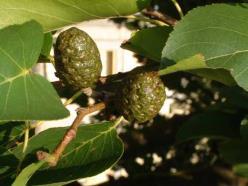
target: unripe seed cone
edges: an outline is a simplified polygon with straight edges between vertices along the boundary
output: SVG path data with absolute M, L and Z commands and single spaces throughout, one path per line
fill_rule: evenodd
M 165 92 L 165 88 L 163 83 L 156 72 L 152 71 L 153 72 L 143 72 L 136 74 L 131 74 L 128 78 L 124 80 L 123 85 L 120 96 L 118 106 L 121 113 L 127 120 L 131 121 L 135 121 L 141 123 L 145 122 L 153 118 L 157 115 L 161 108 L 164 102 L 166 97 Z
M 71 87 L 76 90 L 84 88 L 91 87 L 97 82 L 100 76 L 102 68 L 102 65 L 99 51 L 95 43 L 87 33 L 74 27 L 73 27 L 63 32 L 58 36 L 55 47 L 55 67 L 57 72 L 56 75 L 64 84 Z

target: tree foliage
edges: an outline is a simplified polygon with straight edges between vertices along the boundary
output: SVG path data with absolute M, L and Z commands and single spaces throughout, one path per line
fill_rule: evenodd
M 241 1 L 235 3 L 227 1 L 190 1 L 128 0 L 91 0 L 75 1 L 55 0 L 17 1 L 0 1 L 1 21 L 0 32 L 0 183 L 6 185 L 65 185 L 78 179 L 96 175 L 111 167 L 116 170 L 120 167 L 125 168 L 129 175 L 128 179 L 108 182 L 110 184 L 130 185 L 135 183 L 151 185 L 147 178 L 155 180 L 156 184 L 162 183 L 192 185 L 217 185 L 218 181 L 208 180 L 208 182 L 191 178 L 197 176 L 202 179 L 205 174 L 214 175 L 210 178 L 220 178 L 224 170 L 233 175 L 231 181 L 225 177 L 229 185 L 234 185 L 233 177 L 240 185 L 248 175 L 247 141 L 248 137 L 247 121 L 248 101 L 248 51 L 247 47 L 248 25 L 247 19 L 248 11 L 248 4 Z M 125 24 L 128 28 L 137 29 L 128 41 L 123 42 L 122 48 L 133 51 L 143 65 L 139 68 L 129 72 L 109 76 L 99 80 L 93 91 L 97 93 L 90 96 L 100 103 L 89 107 L 85 90 L 77 92 L 68 89 L 59 82 L 51 82 L 33 72 L 32 68 L 39 62 L 54 62 L 51 53 L 54 31 L 85 20 L 110 18 L 117 23 Z M 120 82 L 130 75 L 151 69 L 158 72 L 166 87 L 174 93 L 168 94 L 167 99 L 173 100 L 171 116 L 159 115 L 150 121 L 140 124 L 135 121 L 125 124 L 121 115 L 112 103 L 114 95 L 121 87 Z M 65 118 L 70 114 L 65 106 L 73 101 L 82 107 L 71 127 L 53 128 L 34 135 L 34 129 L 45 120 L 53 120 Z M 79 126 L 84 115 L 104 109 L 94 117 L 95 123 Z M 143 166 L 136 163 L 137 157 L 144 160 Z M 68 97 L 67 103 L 62 104 L 60 97 Z M 154 156 L 159 156 L 162 160 L 156 164 Z M 178 107 L 183 113 L 177 115 Z M 72 129 L 77 135 L 71 133 Z M 106 92 L 110 93 L 107 97 Z M 67 137 L 71 138 L 68 142 Z

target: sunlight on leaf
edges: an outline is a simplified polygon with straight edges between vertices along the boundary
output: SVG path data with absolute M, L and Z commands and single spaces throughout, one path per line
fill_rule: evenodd
M 248 11 L 247 13 L 248 4 L 235 4 L 231 5 L 227 4 L 215 4 L 197 8 L 191 11 L 175 26 L 174 30 L 171 34 L 162 53 L 162 57 L 163 67 L 167 66 L 169 61 L 176 63 L 200 53 L 204 56 L 207 68 L 217 69 L 220 68 L 229 70 L 231 74 L 239 85 L 248 91 L 248 67 L 247 63 L 248 57 L 248 24 L 247 19 Z
M 0 31 L 0 120 L 49 120 L 62 118 L 67 116 L 68 112 L 62 104 L 56 92 L 50 83 L 44 78 L 31 72 L 31 68 L 37 61 L 40 54 L 44 35 L 41 27 L 37 22 L 31 21 L 22 25 L 18 25 L 7 27 L 1 30 Z
M 60 28 L 69 25 L 77 23 L 88 20 L 97 19 L 103 19 L 109 17 L 125 15 L 129 15 L 135 13 L 149 5 L 150 0 L 86 0 L 81 1 L 77 0 L 17 0 L 10 0 L 6 1 L 0 1 L 0 17 L 1 21 L 0 28 L 10 25 L 15 24 L 19 24 L 23 23 L 32 19 L 38 21 L 43 27 L 46 32 Z

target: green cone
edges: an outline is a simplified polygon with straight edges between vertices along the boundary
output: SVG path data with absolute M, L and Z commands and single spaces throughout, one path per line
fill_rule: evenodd
M 58 36 L 55 47 L 55 67 L 57 72 L 56 75 L 63 83 L 65 85 L 71 87 L 75 90 L 94 86 L 94 85 L 98 80 L 101 73 L 102 67 L 99 51 L 95 43 L 89 35 L 83 31 L 73 27 L 63 32 Z
M 142 123 L 149 120 L 153 118 L 157 115 L 161 108 L 164 102 L 166 97 L 165 92 L 165 88 L 163 83 L 156 72 L 143 72 L 136 74 L 131 74 L 128 78 L 124 80 L 122 90 L 119 98 L 119 102 L 118 106 L 121 113 L 127 120 Z

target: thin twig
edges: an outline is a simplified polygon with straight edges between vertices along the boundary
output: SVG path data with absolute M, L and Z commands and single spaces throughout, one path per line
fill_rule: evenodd
M 92 88 L 88 87 L 90 88 L 85 88 L 78 91 L 70 98 L 62 105 L 66 106 L 70 104 L 75 101 L 78 97 L 82 95 L 83 93 L 88 96 L 91 96 L 93 91 Z
M 70 104 L 76 99 L 80 96 L 82 95 L 82 90 L 80 90 L 76 92 L 71 98 L 67 99 L 65 103 L 64 102 L 64 106 L 66 106 Z
M 181 19 L 184 15 L 182 9 L 179 4 L 176 0 L 171 0 L 177 10 L 180 17 Z
M 28 146 L 29 136 L 29 130 L 30 130 L 28 126 L 25 130 L 24 140 L 23 147 L 23 151 L 22 151 L 23 153 L 24 155 Z
M 87 115 L 96 111 L 98 111 L 104 109 L 106 106 L 106 104 L 102 102 L 86 108 L 80 108 L 78 111 L 76 119 L 74 121 L 69 129 L 68 129 L 63 138 L 54 150 L 51 156 L 51 158 L 47 159 L 49 163 L 50 166 L 56 166 L 58 161 L 65 149 L 68 145 L 76 136 L 77 130 L 83 118 Z M 38 151 L 37 154 L 38 160 L 45 159 L 46 156 L 47 158 L 47 154 L 46 152 Z
M 168 24 L 162 21 L 148 18 L 143 16 L 129 15 L 131 16 L 122 16 L 121 18 L 133 19 L 135 20 L 142 21 L 150 23 L 154 25 L 161 26 L 165 26 L 165 25 L 169 26 Z M 121 17 L 116 17 L 119 18 Z
M 20 160 L 17 166 L 16 173 L 17 171 L 17 174 L 20 172 L 23 161 L 25 157 L 25 155 L 28 145 L 29 139 L 30 123 L 31 122 L 26 122 L 26 127 L 24 131 L 24 140 L 23 144 L 22 155 Z
M 176 19 L 164 14 L 163 14 L 160 12 L 153 10 L 146 10 L 142 11 L 143 14 L 147 16 L 152 17 L 155 19 L 159 20 L 169 25 L 174 26 L 176 25 L 177 21 Z

